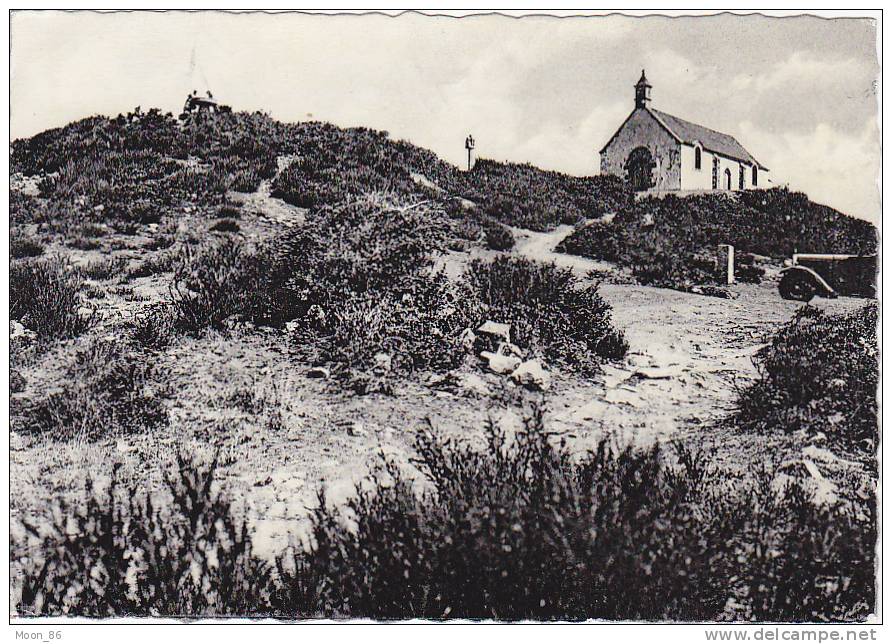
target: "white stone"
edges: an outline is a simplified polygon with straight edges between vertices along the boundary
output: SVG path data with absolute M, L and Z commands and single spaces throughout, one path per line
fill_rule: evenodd
M 511 379 L 515 382 L 526 387 L 543 391 L 548 389 L 551 384 L 551 376 L 541 365 L 537 360 L 530 360 L 520 364 L 511 374 Z

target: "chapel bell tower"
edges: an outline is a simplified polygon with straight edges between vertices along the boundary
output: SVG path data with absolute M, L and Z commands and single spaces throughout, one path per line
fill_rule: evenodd
M 642 74 L 635 86 L 635 102 L 636 108 L 643 108 L 647 106 L 647 103 L 651 101 L 651 89 L 652 87 L 646 78 L 644 70 L 642 68 Z

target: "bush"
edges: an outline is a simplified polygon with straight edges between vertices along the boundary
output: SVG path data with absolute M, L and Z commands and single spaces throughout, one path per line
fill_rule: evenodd
M 176 473 L 165 476 L 165 489 L 161 498 L 153 498 L 140 487 L 120 483 L 116 465 L 107 490 L 97 490 L 88 478 L 84 507 L 63 505 L 53 514 L 48 534 L 26 523 L 30 532 L 40 538 L 45 555 L 41 561 L 30 561 L 18 608 L 20 615 L 70 615 L 96 617 L 121 616 L 264 615 L 264 602 L 271 570 L 252 556 L 246 527 L 233 518 L 229 502 L 211 489 L 216 461 L 202 467 L 178 455 Z
M 45 250 L 44 245 L 36 238 L 18 234 L 14 234 L 10 236 L 10 257 L 13 259 L 19 259 L 36 257 L 42 255 Z
M 548 358 L 587 373 L 595 373 L 603 359 L 614 360 L 624 357 L 628 347 L 621 333 L 612 325 L 611 308 L 598 294 L 596 285 L 580 287 L 571 270 L 518 258 L 499 257 L 491 262 L 475 260 L 466 273 L 466 279 L 481 302 L 487 318 L 511 324 L 513 341 L 521 346 L 542 352 Z
M 632 200 L 632 192 L 622 179 L 608 176 L 576 177 L 550 171 L 545 171 L 528 164 L 501 163 L 486 159 L 479 159 L 472 172 L 467 174 L 467 185 L 464 192 L 471 199 L 477 201 L 486 214 L 505 224 L 540 231 L 549 230 L 560 224 L 574 224 L 583 219 L 596 218 L 619 209 L 628 207 Z
M 238 223 L 231 219 L 224 219 L 217 221 L 209 230 L 217 232 L 235 233 L 240 231 L 240 227 Z
M 226 203 L 219 206 L 216 213 L 216 217 L 222 219 L 237 219 L 241 217 L 242 213 L 241 207 L 239 205 Z
M 831 620 L 866 615 L 874 604 L 873 554 L 876 532 L 869 521 L 860 522 L 847 512 L 816 509 L 799 493 L 778 499 L 762 484 L 729 498 L 718 471 L 705 465 L 706 459 L 681 449 L 681 467 L 666 467 L 659 449 L 614 451 L 603 442 L 579 461 L 552 445 L 539 417 L 534 416 L 512 440 L 489 425 L 487 448 L 483 451 L 423 431 L 416 440 L 420 469 L 434 489 L 422 495 L 392 466 L 371 492 L 360 492 L 348 505 L 350 520 L 320 503 L 313 530 L 315 548 L 304 560 L 318 594 L 317 605 L 325 616 L 530 619 L 716 620 L 736 604 L 730 619 L 773 620 Z
M 465 287 L 453 285 L 443 273 L 408 277 L 398 289 L 359 292 L 346 297 L 319 317 L 308 317 L 303 326 L 311 341 L 306 344 L 313 350 L 308 357 L 315 363 L 332 363 L 338 366 L 336 374 L 345 378 L 357 393 L 390 392 L 393 375 L 402 375 L 419 370 L 446 370 L 459 366 L 467 353 L 460 340 L 462 331 L 481 320 Z M 387 355 L 386 366 L 379 366 L 377 356 L 382 353 Z
M 494 222 L 484 226 L 484 232 L 488 249 L 499 251 L 506 251 L 512 249 L 515 244 L 514 237 L 510 229 L 503 225 Z
M 137 345 L 147 350 L 163 350 L 171 344 L 176 332 L 176 318 L 172 308 L 167 302 L 150 306 L 134 316 L 132 336 Z
M 609 223 L 597 222 L 581 227 L 559 244 L 557 251 L 615 262 L 631 270 L 640 283 L 686 290 L 692 285 L 719 281 L 724 275 L 715 269 L 714 260 L 718 244 L 731 244 L 745 258 L 748 252 L 782 259 L 796 252 L 874 254 L 877 248 L 877 232 L 870 223 L 844 215 L 830 208 L 810 202 L 805 195 L 776 188 L 727 194 L 711 194 L 682 197 L 671 195 L 661 198 L 650 197 L 630 202 Z M 758 281 L 761 277 L 761 270 L 745 262 L 739 269 L 740 281 Z
M 151 431 L 167 424 L 167 414 L 154 368 L 141 356 L 113 343 L 94 341 L 78 352 L 74 363 L 68 370 L 61 390 L 52 392 L 29 406 L 20 421 L 23 430 L 61 440 L 94 440 L 102 437 Z
M 228 237 L 220 241 L 194 249 L 189 246 L 185 247 L 175 268 L 173 281 L 170 288 L 172 303 L 179 329 L 193 335 L 198 335 L 207 328 L 222 328 L 224 320 L 234 315 L 249 314 L 260 290 L 261 265 L 258 256 L 239 241 Z
M 757 431 L 805 431 L 813 435 L 822 431 L 834 444 L 873 459 L 878 441 L 878 410 L 879 356 L 877 335 L 878 305 L 871 303 L 852 313 L 836 315 L 828 314 L 809 306 L 802 307 L 795 316 L 773 339 L 770 344 L 757 353 L 754 361 L 759 372 L 759 379 L 740 393 L 737 422 L 746 428 Z
M 423 204 L 404 206 L 384 198 L 369 197 L 358 201 L 336 207 L 325 207 L 311 213 L 306 223 L 277 242 L 275 250 L 278 265 L 288 265 L 297 288 L 306 292 L 309 303 L 326 306 L 331 299 L 337 300 L 346 291 L 359 293 L 399 286 L 403 280 L 432 265 L 434 254 L 443 249 L 446 235 L 442 212 Z
M 84 312 L 81 291 L 83 280 L 67 263 L 57 258 L 47 260 L 34 260 L 16 263 L 10 266 L 10 318 L 19 320 L 27 327 L 48 339 L 64 339 L 76 337 L 88 329 L 94 323 L 94 313 Z
M 730 493 L 724 481 L 729 475 L 710 464 L 708 456 L 677 445 L 674 455 L 659 450 L 612 449 L 605 440 L 594 450 L 578 456 L 555 444 L 536 411 L 513 437 L 487 423 L 483 450 L 425 428 L 415 435 L 421 478 L 416 485 L 395 463 L 388 462 L 339 509 L 328 504 L 323 490 L 313 517 L 309 550 L 280 553 L 274 571 L 253 557 L 247 529 L 232 518 L 231 508 L 212 483 L 214 467 L 200 468 L 180 459 L 176 476 L 166 478 L 167 493 L 154 499 L 133 486 L 119 490 L 114 471 L 109 491 L 101 496 L 89 489 L 87 508 L 56 511 L 39 557 L 22 561 L 24 584 L 18 611 L 30 615 L 190 615 L 238 614 L 244 616 L 536 620 L 831 621 L 864 619 L 875 607 L 874 571 L 877 516 L 873 500 L 858 509 L 816 507 L 796 485 L 778 496 L 761 476 Z
M 95 260 L 77 269 L 81 274 L 89 279 L 100 281 L 119 276 L 123 274 L 128 263 L 128 259 L 121 257 L 109 257 L 104 259 Z

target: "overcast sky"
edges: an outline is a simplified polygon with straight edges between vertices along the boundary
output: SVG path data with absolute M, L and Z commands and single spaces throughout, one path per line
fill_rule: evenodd
M 364 124 L 431 149 L 450 162 L 462 163 L 464 136 L 473 132 L 480 157 L 524 162 L 580 175 L 598 173 L 598 152 L 634 106 L 632 87 L 644 67 L 653 86 L 653 107 L 733 135 L 781 181 L 847 213 L 879 221 L 879 199 L 876 185 L 880 156 L 876 93 L 877 65 L 875 24 L 869 20 L 722 16 L 691 18 L 627 17 L 549 18 L 382 16 L 235 15 L 220 13 L 19 13 L 12 18 L 11 137 L 20 138 L 93 114 L 115 115 L 139 105 L 179 112 L 189 91 L 207 89 L 237 110 L 263 110 L 284 121 L 325 120 L 344 126 Z

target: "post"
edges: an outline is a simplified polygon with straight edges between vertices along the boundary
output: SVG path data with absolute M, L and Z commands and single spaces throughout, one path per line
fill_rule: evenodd
M 725 281 L 727 285 L 735 284 L 734 259 L 734 249 L 733 245 L 727 244 L 719 244 L 718 248 L 717 267 L 717 271 L 725 271 Z

